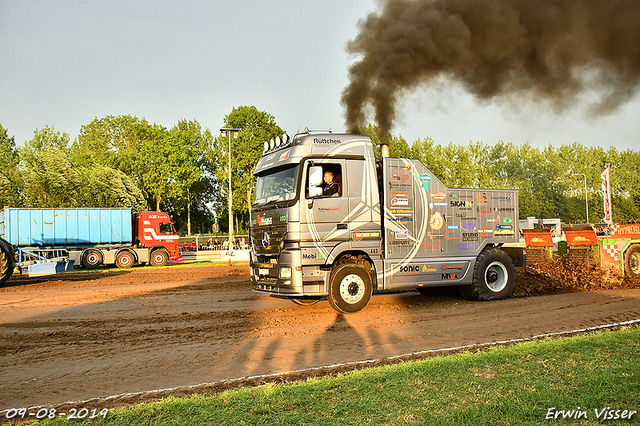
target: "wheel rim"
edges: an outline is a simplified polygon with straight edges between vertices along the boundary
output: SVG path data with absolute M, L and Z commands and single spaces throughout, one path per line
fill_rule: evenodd
M 630 256 L 629 263 L 630 268 L 633 273 L 633 274 L 638 275 L 640 274 L 640 252 L 635 252 Z
M 354 304 L 359 302 L 364 297 L 365 293 L 365 284 L 363 280 L 359 275 L 355 274 L 349 274 L 342 279 L 339 290 L 341 298 L 348 304 Z
M 160 264 L 164 263 L 164 254 L 160 253 L 158 253 L 154 256 L 155 262 L 156 264 Z
M 91 252 L 87 254 L 86 259 L 87 264 L 94 266 L 98 265 L 100 262 L 100 260 L 98 254 L 93 252 Z
M 132 258 L 127 254 L 120 256 L 120 264 L 124 266 L 129 266 L 132 262 Z
M 495 292 L 499 292 L 503 290 L 507 285 L 508 281 L 508 272 L 504 264 L 496 261 L 490 264 L 485 271 L 484 277 L 486 285 L 491 291 Z

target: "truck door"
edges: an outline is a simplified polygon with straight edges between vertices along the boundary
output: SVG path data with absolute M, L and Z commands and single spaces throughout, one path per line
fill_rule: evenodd
M 346 169 L 344 160 L 322 159 L 307 162 L 305 166 L 301 214 L 301 241 L 306 242 L 314 242 L 316 247 L 325 254 L 329 253 L 333 247 L 341 242 L 349 240 L 349 232 L 346 220 L 349 213 L 348 188 L 349 183 L 344 177 Z M 323 184 L 316 189 L 322 193 L 310 195 L 308 183 L 312 166 L 317 173 L 318 167 L 322 167 Z

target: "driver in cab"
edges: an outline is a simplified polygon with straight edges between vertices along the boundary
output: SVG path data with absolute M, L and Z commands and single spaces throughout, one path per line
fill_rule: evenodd
M 341 184 L 334 179 L 334 173 L 328 169 L 324 174 L 324 181 L 325 185 L 323 189 L 323 197 L 340 196 L 341 194 Z

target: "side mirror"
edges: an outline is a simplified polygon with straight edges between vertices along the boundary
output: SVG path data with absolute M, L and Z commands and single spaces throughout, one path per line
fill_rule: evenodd
M 320 166 L 312 166 L 309 170 L 308 193 L 310 198 L 322 196 L 323 190 L 321 186 L 323 182 L 323 168 Z

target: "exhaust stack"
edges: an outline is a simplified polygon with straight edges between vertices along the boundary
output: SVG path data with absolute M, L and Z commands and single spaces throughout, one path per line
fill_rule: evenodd
M 380 146 L 381 153 L 381 157 L 383 158 L 387 158 L 390 157 L 390 152 L 389 145 L 386 143 L 382 143 Z

